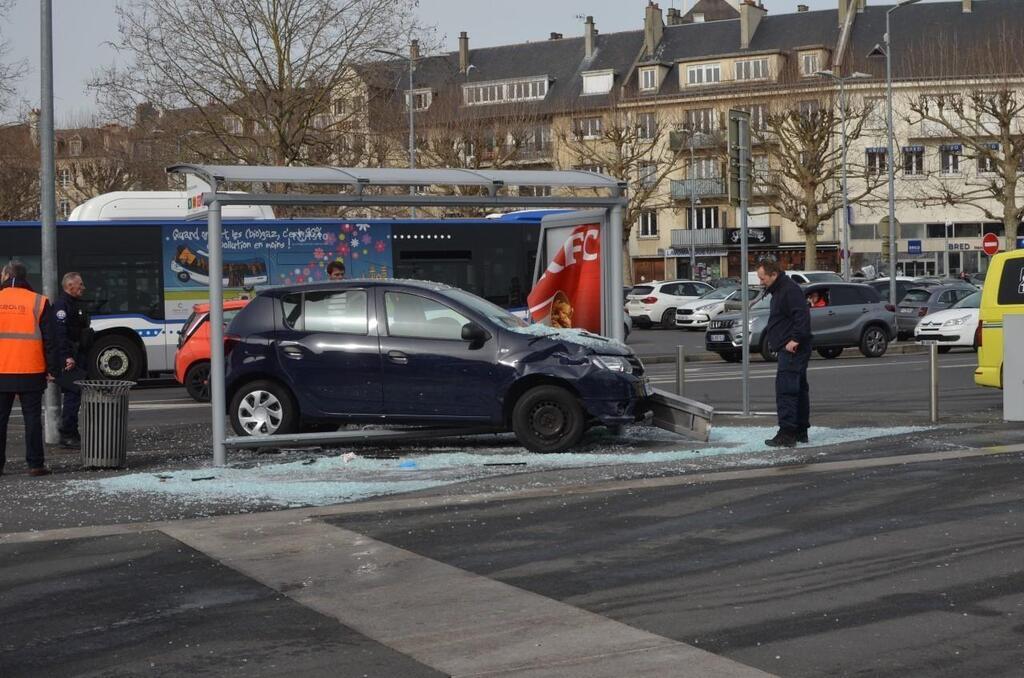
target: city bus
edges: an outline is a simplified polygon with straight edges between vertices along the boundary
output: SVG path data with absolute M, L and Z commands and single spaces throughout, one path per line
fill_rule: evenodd
M 534 271 L 541 217 L 551 211 L 531 211 L 477 219 L 264 219 L 265 212 L 239 219 L 226 212 L 223 223 L 223 281 L 226 299 L 246 298 L 265 286 L 326 280 L 326 265 L 339 259 L 346 266 L 346 277 L 422 279 L 444 283 L 472 292 L 510 310 L 525 309 Z M 57 226 L 58 273 L 80 272 L 87 288 L 85 296 L 95 333 L 88 355 L 88 369 L 92 377 L 133 380 L 173 370 L 178 336 L 195 303 L 208 302 L 209 269 L 205 221 L 139 218 L 137 211 L 128 218 L 60 222 Z M 27 264 L 30 284 L 41 292 L 40 224 L 36 222 L 0 222 L 0 264 L 16 257 Z

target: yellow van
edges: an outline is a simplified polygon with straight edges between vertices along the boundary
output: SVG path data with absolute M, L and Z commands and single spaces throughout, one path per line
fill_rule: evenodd
M 1003 343 L 1003 326 L 1004 314 L 1024 314 L 1024 250 L 1014 250 L 993 255 L 986 275 L 981 299 L 979 330 L 978 366 L 975 372 L 975 381 L 977 385 L 1002 389 Z

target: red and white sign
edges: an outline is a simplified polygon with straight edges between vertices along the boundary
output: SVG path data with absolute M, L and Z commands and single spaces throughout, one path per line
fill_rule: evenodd
M 570 235 L 555 252 L 546 269 L 528 296 L 529 312 L 533 320 L 555 327 L 584 329 L 596 333 L 601 334 L 601 279 L 600 256 L 600 224 L 587 224 L 574 228 Z
M 988 233 L 983 237 L 982 248 L 984 253 L 989 256 L 992 256 L 999 252 L 1000 248 L 999 237 L 994 233 Z

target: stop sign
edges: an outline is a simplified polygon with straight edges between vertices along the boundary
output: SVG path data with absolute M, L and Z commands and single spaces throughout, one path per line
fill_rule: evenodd
M 983 237 L 982 249 L 986 255 L 991 256 L 999 252 L 999 237 L 994 233 L 988 233 Z

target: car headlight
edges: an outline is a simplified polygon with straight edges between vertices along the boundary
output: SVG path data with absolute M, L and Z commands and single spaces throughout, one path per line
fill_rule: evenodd
M 632 368 L 629 362 L 626 358 L 619 356 L 599 355 L 591 356 L 591 362 L 596 366 L 600 368 L 616 372 L 621 372 L 625 373 L 630 372 Z
M 951 319 L 944 322 L 942 327 L 955 327 L 962 326 L 970 320 L 971 316 L 967 315 Z
M 695 308 L 694 311 L 699 312 L 704 312 L 714 308 L 717 304 L 707 304 Z

